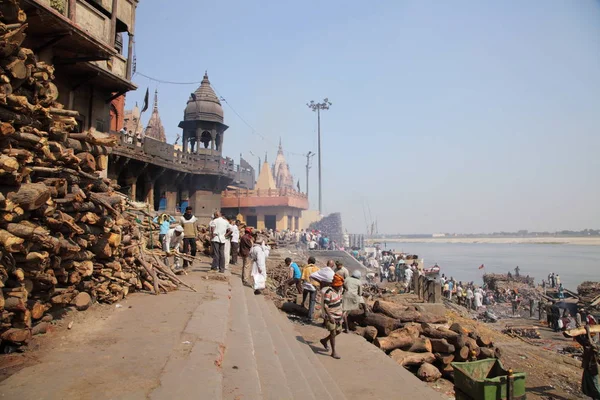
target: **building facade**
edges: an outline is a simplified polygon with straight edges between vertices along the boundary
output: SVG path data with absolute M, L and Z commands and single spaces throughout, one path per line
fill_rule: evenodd
M 83 131 L 93 128 L 100 132 L 107 133 L 123 125 L 124 93 L 137 88 L 131 81 L 135 19 L 137 0 L 67 0 L 61 1 L 39 0 L 22 0 L 22 7 L 28 16 L 27 36 L 24 46 L 33 49 L 39 60 L 55 66 L 55 83 L 59 94 L 58 100 L 68 109 L 79 111 L 77 131 Z M 127 47 L 122 41 L 127 37 Z
M 192 207 L 194 213 L 202 223 L 208 223 L 213 212 L 221 208 L 221 193 L 231 184 L 241 187 L 250 187 L 254 179 L 254 170 L 248 165 L 235 165 L 233 159 L 222 156 L 223 134 L 227 127 L 224 123 L 223 109 L 209 82 L 206 73 L 200 86 L 189 99 L 185 108 L 183 121 L 179 125 L 183 130 L 184 141 L 181 147 L 166 142 L 165 131 L 160 119 L 157 93 L 151 117 L 142 140 L 121 134 L 121 142 L 111 150 L 109 157 L 108 177 L 116 180 L 121 187 L 121 191 L 127 194 L 136 201 L 148 203 L 150 211 L 165 211 L 172 214 L 180 213 L 188 206 Z
M 296 190 L 280 143 L 278 154 L 275 164 L 271 167 L 266 160 L 261 168 L 254 190 L 238 188 L 230 188 L 222 193 L 221 205 L 223 212 L 227 215 L 241 215 L 247 224 L 258 229 L 289 230 L 300 230 L 303 224 L 302 217 L 303 211 L 308 209 L 308 199 L 306 195 Z M 278 178 L 283 184 L 279 185 L 273 174 L 274 169 L 279 172 Z

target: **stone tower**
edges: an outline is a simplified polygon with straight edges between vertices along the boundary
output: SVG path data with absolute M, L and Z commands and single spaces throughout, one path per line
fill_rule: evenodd
M 223 123 L 223 109 L 219 100 L 211 86 L 206 72 L 201 83 L 197 90 L 191 94 L 184 112 L 184 119 L 179 123 L 179 127 L 183 129 L 183 151 L 188 153 L 203 154 L 221 155 L 224 137 L 224 133 L 228 126 Z
M 288 189 L 295 190 L 294 183 L 294 179 L 291 173 L 283 152 L 282 144 L 280 139 L 279 143 L 279 147 L 276 159 L 274 164 L 272 168 L 272 174 L 275 180 L 276 188 L 283 189 Z

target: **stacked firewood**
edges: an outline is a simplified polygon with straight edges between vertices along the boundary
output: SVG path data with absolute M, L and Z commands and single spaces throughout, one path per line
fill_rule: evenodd
M 577 290 L 578 294 L 582 302 L 587 303 L 592 302 L 596 297 L 600 296 L 600 282 L 586 281 L 577 286 Z
M 494 346 L 490 338 L 475 331 L 454 323 L 448 328 L 441 326 L 435 328 L 434 324 L 447 324 L 447 318 L 419 310 L 419 306 L 410 306 L 379 300 L 374 303 L 373 312 L 365 315 L 361 312 L 353 311 L 349 316 L 350 321 L 359 325 L 357 332 L 385 352 L 399 364 L 415 371 L 420 378 L 427 381 L 434 381 L 443 376 L 452 380 L 453 372 L 451 361 L 469 361 L 474 359 L 495 358 L 500 357 L 500 350 Z
M 129 206 L 126 198 L 115 190 L 118 186 L 110 180 L 101 178 L 98 172 L 107 168 L 108 147 L 116 144 L 116 138 L 91 131 L 83 133 L 71 133 L 76 126 L 77 112 L 64 109 L 57 101 L 58 91 L 52 82 L 54 67 L 38 60 L 30 49 L 22 47 L 27 26 L 25 13 L 20 9 L 18 0 L 7 0 L 0 3 L 0 291 L 0 339 L 7 342 L 25 343 L 33 333 L 42 332 L 52 317 L 46 313 L 51 309 L 72 305 L 83 311 L 94 301 L 110 303 L 120 300 L 133 290 L 146 290 L 157 293 L 174 289 L 182 283 L 158 258 L 144 253 L 143 235 L 137 223 L 137 212 Z

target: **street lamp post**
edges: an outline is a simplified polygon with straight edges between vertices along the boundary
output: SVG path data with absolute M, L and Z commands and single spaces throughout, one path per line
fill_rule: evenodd
M 313 111 L 317 111 L 318 121 L 318 173 L 319 205 L 319 213 L 322 214 L 322 182 L 321 147 L 321 141 L 320 118 L 320 110 L 328 110 L 332 104 L 326 97 L 321 103 L 316 103 L 312 100 L 306 105 Z
M 306 195 L 308 199 L 309 193 L 309 169 L 311 168 L 310 165 L 310 158 L 314 156 L 315 154 L 311 152 L 310 150 L 306 156 L 307 160 L 306 167 Z

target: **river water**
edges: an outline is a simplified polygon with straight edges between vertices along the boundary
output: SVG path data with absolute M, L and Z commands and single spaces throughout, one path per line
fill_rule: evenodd
M 481 282 L 483 273 L 506 273 L 510 271 L 514 274 L 514 269 L 518 264 L 521 274 L 536 278 L 534 283 L 538 284 L 552 272 L 560 275 L 561 281 L 566 288 L 574 291 L 580 283 L 587 280 L 600 281 L 600 246 L 572 245 L 522 244 L 491 244 L 425 243 L 387 242 L 387 248 L 414 254 L 425 260 L 425 266 L 429 267 L 437 263 L 441 268 L 441 272 L 458 280 Z M 480 270 L 477 268 L 484 263 L 484 269 Z

